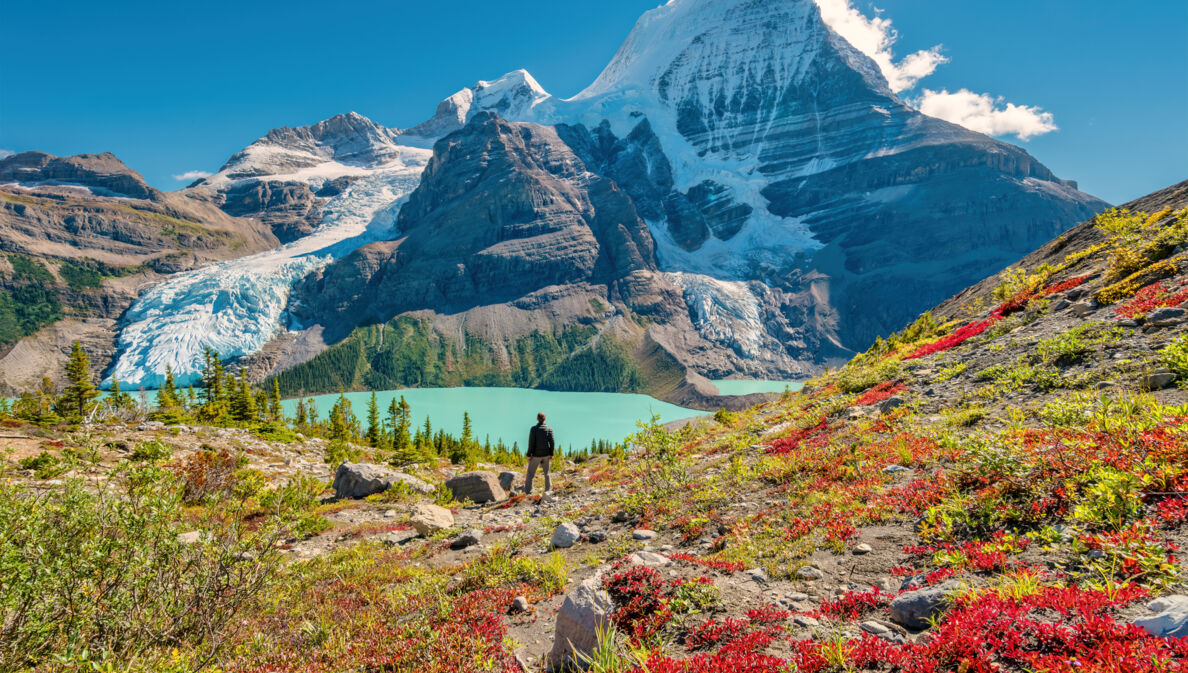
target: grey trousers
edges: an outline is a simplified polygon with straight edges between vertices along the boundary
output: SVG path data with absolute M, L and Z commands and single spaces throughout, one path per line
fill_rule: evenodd
M 530 457 L 528 462 L 525 485 L 525 493 L 532 493 L 534 477 L 538 467 L 543 468 L 544 486 L 546 492 L 551 491 L 550 469 L 552 458 L 550 455 L 545 457 Z

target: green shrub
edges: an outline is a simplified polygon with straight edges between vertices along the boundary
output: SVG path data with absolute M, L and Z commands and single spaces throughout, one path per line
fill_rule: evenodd
M 172 451 L 171 447 L 157 439 L 148 441 L 137 443 L 129 458 L 134 461 L 158 461 L 167 460 L 172 456 Z
M 20 459 L 18 463 L 21 469 L 34 471 L 34 476 L 38 479 L 50 479 L 68 470 L 60 458 L 50 453 L 43 451 L 37 455 Z
M 1177 374 L 1180 379 L 1188 378 L 1188 335 L 1182 335 L 1172 343 L 1159 352 L 1163 361 L 1170 370 Z
M 50 492 L 36 493 L 20 485 L 0 482 L 0 625 L 0 672 L 46 667 L 50 662 L 91 657 L 123 661 L 183 642 L 201 643 L 212 651 L 220 646 L 238 610 L 263 589 L 277 566 L 276 529 L 267 525 L 252 533 L 241 525 L 190 520 L 184 529 L 178 526 L 182 504 L 181 489 L 167 470 L 153 466 L 132 469 L 98 492 L 75 479 Z M 185 545 L 177 536 L 191 527 L 220 531 L 219 538 Z

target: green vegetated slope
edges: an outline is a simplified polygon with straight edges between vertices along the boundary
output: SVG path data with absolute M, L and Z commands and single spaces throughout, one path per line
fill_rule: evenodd
M 114 267 L 92 260 L 69 261 L 59 260 L 43 260 L 20 254 L 7 254 L 2 257 L 9 263 L 0 265 L 0 347 L 11 344 L 71 314 L 86 314 L 88 305 L 85 294 L 99 287 L 104 278 L 126 275 L 136 269 Z
M 556 459 L 553 496 L 493 493 L 483 504 L 455 501 L 477 478 L 450 479 L 477 468 L 496 474 L 523 458 L 476 446 L 477 427 L 446 443 L 428 441 L 395 400 L 387 412 L 369 404 L 364 425 L 340 402 L 327 418 L 288 429 L 275 411 L 277 391 L 253 393 L 242 376 L 219 397 L 204 389 L 180 407 L 186 429 L 141 427 L 139 418 L 109 415 L 83 433 L 61 423 L 28 428 L 36 399 L 0 419 L 19 439 L 0 438 L 0 529 L 21 532 L 1 537 L 0 670 L 265 672 L 410 671 L 425 673 L 545 671 L 549 656 L 579 642 L 598 673 L 995 673 L 1184 673 L 1188 656 L 1181 602 L 1188 599 L 1188 575 L 1181 553 L 1188 539 L 1188 195 L 1187 182 L 1081 225 L 995 277 L 969 289 L 802 389 L 739 412 L 723 411 L 675 431 L 648 424 L 625 445 L 571 464 Z M 403 472 L 399 485 L 361 499 L 332 499 L 334 471 L 344 458 Z M 602 635 L 566 631 L 593 623 L 568 612 L 581 603 L 605 606 Z M 201 423 L 233 425 L 254 418 L 239 433 Z M 599 599 L 565 601 L 577 592 Z
M 410 387 L 505 386 L 588 392 L 638 392 L 644 389 L 644 378 L 627 347 L 608 335 L 599 335 L 595 326 L 568 326 L 551 335 L 539 331 L 517 338 L 502 348 L 468 332 L 460 339 L 439 333 L 429 319 L 402 315 L 385 324 L 358 328 L 346 339 L 308 361 L 276 376 L 284 396 L 347 390 L 386 390 Z

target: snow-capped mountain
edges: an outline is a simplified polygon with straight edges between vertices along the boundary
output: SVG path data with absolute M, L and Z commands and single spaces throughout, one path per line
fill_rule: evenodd
M 406 131 L 385 128 L 352 113 L 307 127 L 275 130 L 235 155 L 217 174 L 190 187 L 210 194 L 231 215 L 255 217 L 269 224 L 286 248 L 176 278 L 151 291 L 130 311 L 114 376 L 135 385 L 158 381 L 167 362 L 182 379 L 193 375 L 205 345 L 231 356 L 251 353 L 287 326 L 330 323 L 341 334 L 360 321 L 384 320 L 411 310 L 467 312 L 503 305 L 543 305 L 502 293 L 483 305 L 483 286 L 514 287 L 498 275 L 524 272 L 513 263 L 490 263 L 508 246 L 498 242 L 449 261 L 468 282 L 466 306 L 455 306 L 442 275 L 438 306 L 425 305 L 426 291 L 401 304 L 399 291 L 376 296 L 350 283 L 375 283 L 375 272 L 399 278 L 408 259 L 394 252 L 405 238 L 391 227 L 429 160 L 463 181 L 452 187 L 435 178 L 431 190 L 481 202 L 458 167 L 481 170 L 500 134 L 480 133 L 470 125 L 490 125 L 490 113 L 512 122 L 553 127 L 565 150 L 550 141 L 545 155 L 507 166 L 508 179 L 524 179 L 553 160 L 581 164 L 558 193 L 613 187 L 630 197 L 634 212 L 616 207 L 620 216 L 645 222 L 658 265 L 645 290 L 600 291 L 624 318 L 647 303 L 641 296 L 677 297 L 680 307 L 660 298 L 647 336 L 684 367 L 701 374 L 791 376 L 804 373 L 890 332 L 953 292 L 993 272 L 1106 205 L 1060 180 L 1022 149 L 916 112 L 893 94 L 876 64 L 826 26 L 813 0 L 674 0 L 643 15 L 606 69 L 587 89 L 569 100 L 554 98 L 523 69 L 460 91 L 441 102 L 431 119 Z M 466 223 L 421 210 L 399 218 L 405 228 L 429 223 L 446 238 L 457 225 L 481 241 L 473 211 Z M 549 228 L 552 205 L 528 202 L 512 214 L 519 227 Z M 572 302 L 564 310 L 552 308 L 544 325 L 600 320 L 595 311 Z M 495 342 L 517 335 L 502 325 L 484 334 Z M 694 330 L 678 330 L 674 310 L 685 313 Z M 626 270 L 612 284 L 625 289 L 634 272 Z M 598 209 L 575 209 L 594 226 Z M 585 194 L 580 203 L 611 202 Z M 460 132 L 473 142 L 447 142 Z M 467 270 L 476 265 L 488 270 L 478 277 Z M 291 286 L 308 276 L 295 297 Z

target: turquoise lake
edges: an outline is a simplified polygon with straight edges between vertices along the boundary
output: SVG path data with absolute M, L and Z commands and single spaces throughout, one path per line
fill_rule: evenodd
M 427 415 L 435 431 L 441 428 L 456 436 L 462 432 L 463 412 L 469 412 L 476 437 L 481 442 L 489 438 L 494 444 L 501 438 L 509 447 L 517 441 L 523 450 L 530 427 L 538 411 L 545 411 L 559 446 L 576 449 L 588 447 L 594 439 L 618 442 L 638 430 L 637 421 L 647 421 L 655 413 L 663 423 L 704 415 L 705 412 L 683 408 L 645 395 L 606 393 L 576 393 L 507 388 L 423 388 L 375 393 L 382 416 L 391 401 L 403 395 L 410 406 L 414 424 L 423 425 Z M 345 393 L 356 416 L 364 420 L 370 393 Z M 312 397 L 321 418 L 325 418 L 339 395 L 334 394 Z M 284 411 L 290 418 L 295 412 L 296 400 L 287 400 L 281 404 Z

